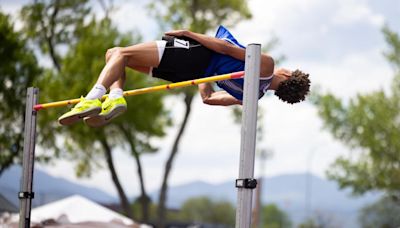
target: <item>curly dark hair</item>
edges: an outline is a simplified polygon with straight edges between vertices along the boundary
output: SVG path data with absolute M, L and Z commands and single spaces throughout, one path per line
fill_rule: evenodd
M 299 102 L 304 100 L 306 95 L 308 94 L 310 86 L 309 74 L 306 74 L 299 70 L 295 70 L 292 74 L 290 78 L 284 81 L 280 82 L 275 92 L 275 95 L 279 97 L 279 99 L 291 104 Z

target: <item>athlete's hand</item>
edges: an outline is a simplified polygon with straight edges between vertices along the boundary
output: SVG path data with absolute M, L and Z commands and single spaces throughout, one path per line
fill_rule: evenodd
M 172 30 L 174 31 L 165 32 L 165 35 L 175 36 L 179 37 L 180 36 L 186 36 L 188 32 L 188 30 Z

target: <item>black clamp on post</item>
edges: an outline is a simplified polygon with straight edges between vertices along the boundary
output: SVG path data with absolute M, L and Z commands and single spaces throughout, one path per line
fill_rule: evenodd
M 245 179 L 236 179 L 236 185 L 235 183 L 236 188 L 243 188 L 252 189 L 256 188 L 257 184 L 257 180 L 252 178 L 247 178 Z
M 19 192 L 18 194 L 18 198 L 21 199 L 33 199 L 34 197 L 34 192 Z

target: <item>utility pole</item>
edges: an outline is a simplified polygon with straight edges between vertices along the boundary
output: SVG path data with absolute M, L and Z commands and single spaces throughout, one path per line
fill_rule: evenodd
M 259 153 L 260 163 L 260 176 L 258 179 L 258 184 L 256 189 L 256 193 L 255 206 L 253 212 L 253 223 L 252 227 L 255 228 L 261 228 L 263 224 L 262 223 L 262 193 L 264 186 L 263 178 L 265 173 L 266 161 L 270 158 L 272 157 L 273 152 L 270 150 L 265 149 L 261 149 Z

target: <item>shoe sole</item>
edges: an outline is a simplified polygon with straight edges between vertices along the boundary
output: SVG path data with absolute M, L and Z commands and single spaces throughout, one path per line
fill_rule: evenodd
M 92 127 L 101 127 L 107 124 L 113 119 L 125 112 L 127 109 L 128 108 L 124 105 L 118 105 L 120 106 L 116 106 L 108 115 L 102 116 L 104 115 L 99 115 L 91 117 L 84 118 L 85 123 L 89 126 Z
M 101 108 L 99 107 L 94 107 L 96 108 L 89 109 L 84 112 L 75 114 L 64 118 L 59 120 L 59 123 L 62 125 L 66 126 L 71 125 L 81 120 L 86 117 L 90 117 L 98 115 L 101 111 Z

